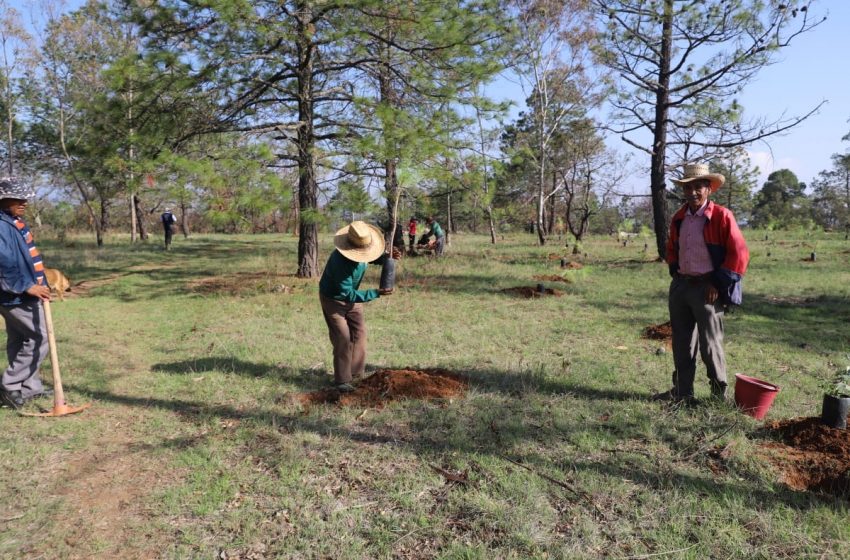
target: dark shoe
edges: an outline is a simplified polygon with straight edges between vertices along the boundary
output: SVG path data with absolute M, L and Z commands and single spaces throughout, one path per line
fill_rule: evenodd
M 15 391 L 3 391 L 0 400 L 2 400 L 2 403 L 14 409 L 18 409 L 24 406 L 25 402 L 22 396 L 21 391 L 17 390 Z
M 44 389 L 42 392 L 25 397 L 23 401 L 27 402 L 38 399 L 54 398 L 54 389 Z
M 673 402 L 680 400 L 680 398 L 675 389 L 670 389 L 670 390 L 655 394 L 651 398 L 652 401 Z
M 696 398 L 692 396 L 682 396 L 678 394 L 675 388 L 671 388 L 670 390 L 655 394 L 651 398 L 651 400 L 655 401 L 675 403 L 681 403 L 687 406 L 693 406 L 697 404 Z
M 335 385 L 335 389 L 341 393 L 350 393 L 356 391 L 355 387 L 347 383 L 340 383 L 342 384 L 337 384 Z
M 722 401 L 726 399 L 727 395 L 727 384 L 723 384 L 716 382 L 710 382 L 711 393 L 712 397 L 718 400 Z

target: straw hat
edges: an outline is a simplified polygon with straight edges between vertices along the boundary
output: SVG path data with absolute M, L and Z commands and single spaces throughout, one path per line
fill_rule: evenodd
M 32 189 L 25 185 L 16 178 L 12 177 L 4 177 L 0 179 L 0 199 L 6 199 L 29 200 L 35 197 L 35 193 Z
M 722 174 L 709 172 L 709 165 L 701 163 L 695 163 L 693 164 L 685 164 L 683 170 L 683 176 L 679 179 L 672 179 L 670 180 L 678 186 L 682 186 L 690 182 L 700 179 L 705 179 L 710 181 L 710 189 L 712 193 L 716 192 L 725 182 L 725 178 Z
M 336 232 L 334 239 L 334 245 L 341 254 L 350 260 L 357 262 L 371 262 L 377 259 L 384 252 L 385 244 L 383 232 L 378 228 L 362 221 L 355 221 Z

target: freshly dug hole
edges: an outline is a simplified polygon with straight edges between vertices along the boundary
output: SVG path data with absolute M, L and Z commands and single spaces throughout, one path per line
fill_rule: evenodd
M 384 369 L 377 371 L 372 375 L 354 383 L 356 390 L 350 393 L 342 393 L 332 388 L 298 395 L 297 399 L 302 405 L 321 404 L 336 404 L 343 406 L 381 408 L 388 402 L 406 399 L 429 400 L 439 400 L 463 397 L 468 387 L 468 381 L 466 377 L 446 370 L 438 369 L 419 370 L 403 369 L 398 370 Z

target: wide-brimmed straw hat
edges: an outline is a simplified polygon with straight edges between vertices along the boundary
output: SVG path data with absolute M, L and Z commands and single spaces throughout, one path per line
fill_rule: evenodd
M 683 170 L 683 176 L 678 179 L 672 179 L 670 180 L 678 186 L 682 186 L 693 181 L 701 179 L 705 179 L 710 181 L 710 189 L 712 193 L 718 190 L 725 182 L 725 176 L 718 173 L 709 173 L 709 165 L 701 163 L 695 163 L 693 164 L 685 164 Z
M 384 233 L 378 228 L 362 221 L 355 221 L 342 228 L 335 234 L 334 243 L 337 250 L 345 257 L 356 262 L 372 262 L 382 255 L 385 249 Z
M 0 179 L 0 199 L 6 199 L 29 200 L 35 197 L 35 194 L 33 190 L 14 177 L 4 177 Z

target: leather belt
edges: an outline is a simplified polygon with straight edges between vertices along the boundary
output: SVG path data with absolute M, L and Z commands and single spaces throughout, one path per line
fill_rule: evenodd
M 690 284 L 700 284 L 709 281 L 711 274 L 709 273 L 701 275 L 691 276 L 693 275 L 685 275 L 680 273 L 676 273 L 676 276 L 686 281 Z

